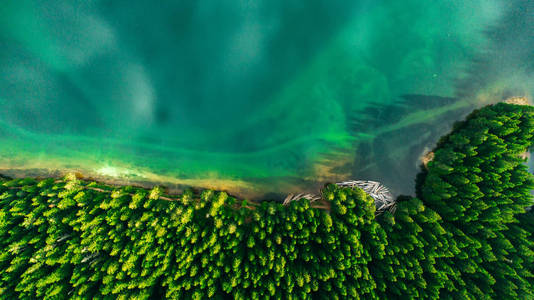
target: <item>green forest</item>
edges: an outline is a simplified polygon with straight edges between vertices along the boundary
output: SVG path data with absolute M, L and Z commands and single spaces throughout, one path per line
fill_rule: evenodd
M 151 190 L 128 186 L 118 187 L 83 180 L 70 175 L 60 179 L 0 179 L 0 299 L 7 299 L 271 299 L 526 299 L 534 297 L 534 214 L 531 193 L 534 181 L 525 163 L 525 154 L 534 140 L 534 107 L 500 103 L 474 111 L 463 121 L 455 124 L 450 134 L 443 136 L 434 149 L 434 157 L 415 179 L 417 197 L 399 196 L 394 210 L 376 214 L 373 199 L 362 190 L 326 185 L 321 192 L 322 199 L 314 202 L 303 199 L 284 205 L 275 201 L 249 202 L 232 197 L 223 192 L 188 190 L 173 199 L 158 187 Z

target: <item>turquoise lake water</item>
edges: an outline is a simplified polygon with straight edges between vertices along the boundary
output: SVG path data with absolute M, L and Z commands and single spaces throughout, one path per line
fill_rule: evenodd
M 76 170 L 87 176 L 129 183 L 161 183 L 171 188 L 190 186 L 216 188 L 253 198 L 275 197 L 289 192 L 315 191 L 326 182 L 354 179 L 380 180 L 395 193 L 411 194 L 421 155 L 432 148 L 437 139 L 474 108 L 513 96 L 531 96 L 534 89 L 534 6 L 531 1 L 472 0 L 345 1 L 337 0 L 292 1 L 285 0 L 243 1 L 55 1 L 37 2 L 20 0 L 6 2 L 0 9 L 0 168 L 4 174 L 53 174 Z

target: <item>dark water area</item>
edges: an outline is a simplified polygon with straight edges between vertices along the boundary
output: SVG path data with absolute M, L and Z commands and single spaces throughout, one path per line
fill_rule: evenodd
M 342 0 L 286 1 L 171 1 L 163 3 L 120 1 L 13 1 L 0 7 L 0 171 L 17 176 L 36 174 L 42 176 L 76 170 L 88 176 L 123 183 L 163 184 L 176 190 L 186 186 L 215 188 L 252 198 L 279 197 L 290 192 L 316 192 L 324 183 L 354 179 L 378 180 L 397 194 L 412 194 L 421 156 L 458 121 L 475 108 L 514 96 L 531 97 L 534 90 L 534 3 L 530 1 L 479 0 L 475 1 L 346 1 Z

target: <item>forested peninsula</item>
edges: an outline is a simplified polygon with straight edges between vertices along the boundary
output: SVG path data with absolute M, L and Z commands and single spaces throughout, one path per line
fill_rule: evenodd
M 534 297 L 534 212 L 531 191 L 534 187 L 534 177 L 528 171 L 524 155 L 534 140 L 534 107 L 500 103 L 474 111 L 438 142 L 432 159 L 415 179 L 416 197 L 400 196 L 392 209 L 377 214 L 373 199 L 359 188 L 346 188 L 331 184 L 323 187 L 320 200 L 298 199 L 285 205 L 274 201 L 248 202 L 211 190 L 196 192 L 189 190 L 178 196 L 165 196 L 161 187 L 150 190 L 128 186 L 119 187 L 81 180 L 73 176 L 56 179 L 0 179 L 0 299 L 7 299 L 270 299 L 526 299 Z

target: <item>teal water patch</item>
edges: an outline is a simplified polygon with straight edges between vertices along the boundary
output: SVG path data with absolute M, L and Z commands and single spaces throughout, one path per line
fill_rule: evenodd
M 77 170 L 85 174 L 118 179 L 220 188 L 254 197 L 285 191 L 313 191 L 326 182 L 358 178 L 382 181 L 397 193 L 411 193 L 413 175 L 418 171 L 418 159 L 453 123 L 475 107 L 513 95 L 528 96 L 532 93 L 532 25 L 532 5 L 527 1 L 367 1 L 317 0 L 304 3 L 292 1 L 198 1 L 157 4 L 120 1 L 57 1 L 36 4 L 31 1 L 14 1 L 0 8 L 0 140 L 0 169 Z

